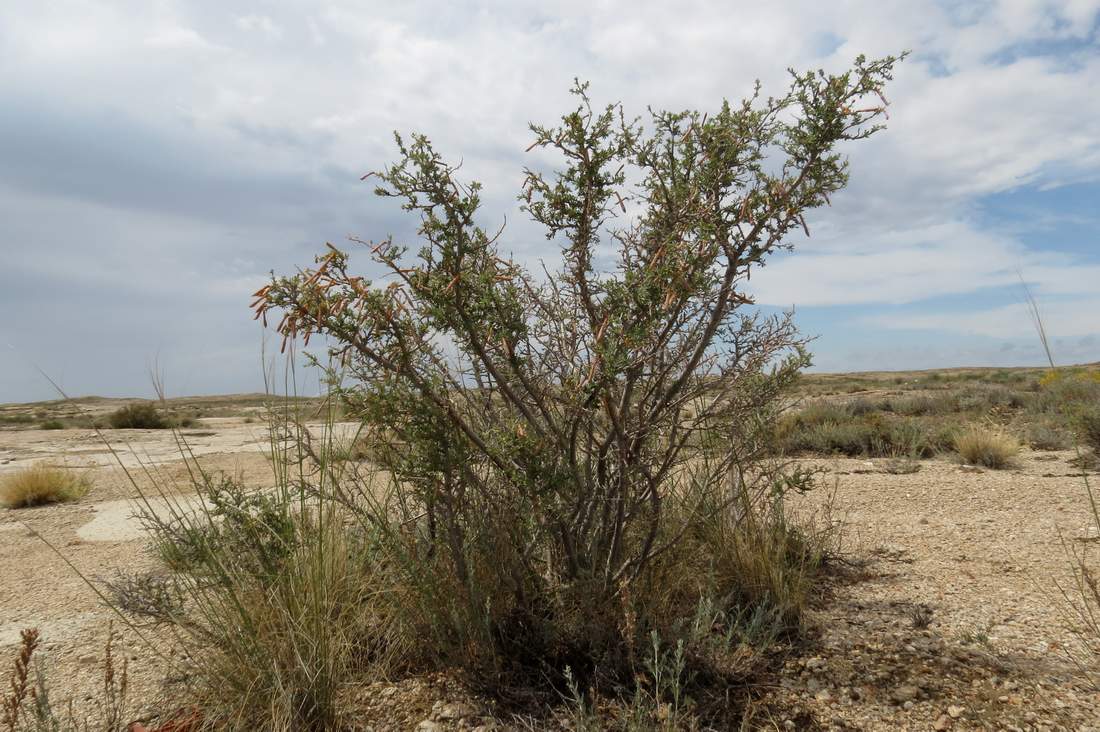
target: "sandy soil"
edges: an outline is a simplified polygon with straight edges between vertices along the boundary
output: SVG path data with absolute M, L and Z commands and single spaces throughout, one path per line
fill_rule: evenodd
M 1066 652 L 1079 647 L 1067 627 L 1055 584 L 1071 580 L 1063 542 L 1095 551 L 1081 481 L 1069 464 L 1070 453 L 1027 453 L 1013 471 L 976 471 L 945 460 L 922 461 L 920 471 L 906 475 L 886 474 L 880 461 L 842 460 L 821 462 L 835 482 L 835 491 L 818 491 L 801 502 L 806 510 L 828 503 L 845 536 L 852 566 L 841 566 L 827 597 L 814 613 L 815 638 L 802 656 L 790 659 L 772 688 L 762 692 L 770 723 L 781 729 L 1100 729 L 1100 697 L 1087 686 Z M 21 628 L 40 627 L 57 695 L 91 700 L 102 683 L 103 650 L 111 614 L 80 575 L 96 581 L 119 569 L 134 570 L 151 566 L 139 525 L 131 516 L 135 490 L 114 462 L 117 458 L 88 430 L 0 431 L 0 473 L 43 459 L 90 473 L 94 488 L 78 503 L 0 512 L 0 659 L 12 659 Z M 230 418 L 211 418 L 189 433 L 188 442 L 207 470 L 233 472 L 257 487 L 270 481 L 264 426 Z M 129 431 L 118 456 L 138 480 L 185 486 L 185 469 L 169 432 Z M 153 700 L 163 664 L 128 631 L 121 631 L 115 657 L 128 659 L 134 698 Z M 912 616 L 919 605 L 932 611 L 928 628 L 915 628 Z
M 1100 729 L 1100 695 L 1083 680 L 1077 661 L 1087 662 L 1076 636 L 1069 628 L 1058 586 L 1071 587 L 1072 581 L 1066 546 L 1096 552 L 1082 479 L 1068 463 L 1073 454 L 1025 452 L 1015 470 L 980 470 L 942 460 L 922 461 L 920 471 L 907 475 L 884 474 L 881 461 L 843 460 L 824 464 L 836 478 L 835 515 L 849 539 L 850 556 L 868 563 L 842 572 L 833 594 L 813 618 L 821 633 L 815 647 L 801 658 L 789 660 L 774 698 L 779 708 L 803 709 L 823 726 L 862 729 Z M 926 629 L 914 628 L 913 615 L 921 607 L 931 611 L 931 622 Z M 806 502 L 821 504 L 824 495 L 811 495 Z

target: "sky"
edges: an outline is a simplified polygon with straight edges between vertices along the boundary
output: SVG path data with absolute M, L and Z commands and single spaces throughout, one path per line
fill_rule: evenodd
M 754 2 L 403 2 L 11 0 L 0 4 L 0 403 L 55 398 L 46 374 L 70 395 L 148 396 L 151 370 L 161 373 L 171 396 L 258 391 L 273 337 L 250 319 L 249 295 L 275 273 L 308 266 L 327 240 L 341 245 L 349 235 L 412 241 L 415 226 L 392 201 L 376 199 L 359 177 L 394 160 L 393 132 L 424 132 L 469 178 L 483 182 L 485 228 L 508 219 L 502 246 L 523 261 L 554 260 L 556 247 L 523 221 L 515 197 L 530 159 L 528 122 L 551 123 L 573 106 L 568 91 L 575 76 L 588 81 L 596 103 L 621 101 L 631 115 L 655 108 L 716 110 L 723 99 L 740 100 L 759 78 L 767 95 L 784 92 L 787 68 L 841 71 L 860 53 L 873 57 L 911 51 L 890 86 L 889 130 L 844 149 L 851 161 L 851 185 L 808 219 L 812 234 L 752 276 L 752 292 L 765 312 L 793 308 L 821 371 L 1036 365 L 1044 361 L 1023 298 L 1022 279 L 1038 299 L 1060 363 L 1100 361 L 1100 32 L 1100 0 L 985 2 L 800 1 Z

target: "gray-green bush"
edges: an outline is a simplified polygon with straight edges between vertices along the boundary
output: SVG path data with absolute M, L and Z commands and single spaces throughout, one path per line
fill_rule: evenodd
M 170 425 L 153 403 L 144 402 L 127 405 L 118 409 L 109 416 L 108 421 L 111 428 L 118 429 L 167 429 Z
M 957 423 L 940 419 L 893 414 L 892 401 L 874 402 L 867 400 L 856 400 L 848 403 L 816 403 L 783 417 L 776 426 L 774 445 L 784 453 L 837 454 L 852 457 L 890 457 L 927 458 L 953 449 Z

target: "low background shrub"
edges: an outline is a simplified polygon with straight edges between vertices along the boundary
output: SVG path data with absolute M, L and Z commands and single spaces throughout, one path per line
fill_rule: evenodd
M 171 425 L 153 403 L 146 402 L 128 405 L 117 410 L 110 415 L 108 419 L 109 425 L 115 429 L 166 429 Z

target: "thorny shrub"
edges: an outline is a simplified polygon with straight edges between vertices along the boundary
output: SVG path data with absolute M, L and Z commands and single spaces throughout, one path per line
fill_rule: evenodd
M 574 87 L 580 105 L 554 126 L 532 125 L 533 145 L 565 161 L 557 172 L 528 168 L 520 199 L 523 209 L 561 250 L 561 263 L 536 276 L 500 248 L 501 233 L 481 224 L 481 184 L 463 182 L 425 136 L 397 137 L 399 161 L 377 173 L 377 195 L 398 199 L 419 221 L 420 248 L 413 250 L 389 238 L 361 244 L 390 281 L 379 285 L 354 272 L 349 254 L 330 245 L 312 269 L 274 280 L 256 294 L 257 317 L 281 311 L 278 329 L 286 339 L 323 334 L 344 374 L 343 403 L 370 437 L 373 461 L 394 477 L 394 489 L 363 510 L 366 522 L 387 536 L 430 630 L 432 648 L 490 685 L 509 679 L 600 671 L 629 679 L 632 649 L 673 623 L 650 612 L 654 571 L 673 578 L 661 593 L 685 593 L 672 612 L 710 595 L 732 603 L 741 595 L 738 576 L 668 572 L 685 546 L 715 515 L 733 517 L 734 535 L 751 525 L 758 505 L 782 489 L 765 443 L 779 396 L 809 359 L 789 317 L 760 317 L 744 289 L 750 272 L 806 228 L 805 215 L 846 184 L 846 162 L 835 147 L 874 134 L 886 105 L 881 93 L 897 59 L 860 59 L 844 74 L 796 73 L 786 95 L 722 105 L 716 114 L 653 111 L 648 132 L 617 105 L 594 109 L 584 84 Z

